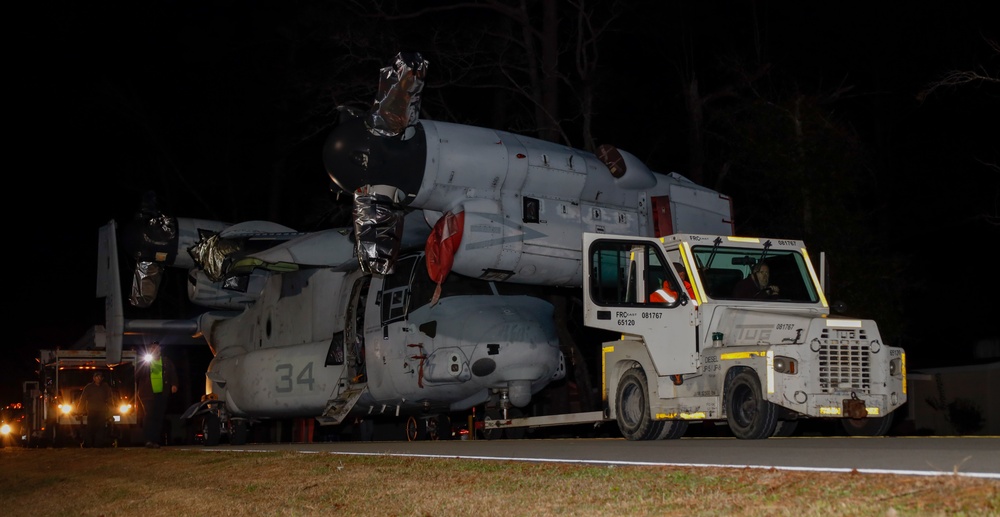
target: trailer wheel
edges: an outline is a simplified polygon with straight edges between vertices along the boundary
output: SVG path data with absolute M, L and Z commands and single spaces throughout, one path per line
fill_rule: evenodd
M 641 368 L 633 368 L 626 371 L 620 379 L 616 395 L 616 418 L 620 431 L 625 438 L 632 441 L 657 439 L 663 432 L 664 421 L 654 421 L 651 417 L 651 413 L 648 395 L 648 386 L 646 377 Z
M 764 399 L 758 378 L 753 371 L 745 371 L 736 375 L 729 385 L 726 392 L 727 418 L 731 430 L 736 437 L 742 439 L 764 439 L 773 435 L 777 427 L 778 407 Z
M 844 418 L 841 421 L 844 430 L 848 436 L 883 436 L 887 434 L 893 422 L 893 413 L 890 413 L 884 417 L 863 418 L 859 419 Z
M 487 429 L 485 425 L 489 421 L 502 419 L 502 415 L 501 411 L 492 407 L 489 407 L 484 410 L 483 425 L 481 432 L 482 439 L 491 440 L 500 439 L 502 435 L 502 429 L 493 428 Z
M 204 446 L 215 446 L 219 444 L 221 439 L 221 422 L 219 416 L 212 412 L 208 412 L 203 416 L 202 423 L 204 442 Z
M 235 419 L 231 420 L 230 439 L 230 445 L 246 445 L 249 431 L 249 422 L 245 419 L 240 419 Z

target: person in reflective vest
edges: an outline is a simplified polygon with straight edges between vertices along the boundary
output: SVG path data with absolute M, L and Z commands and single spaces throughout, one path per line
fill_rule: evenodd
M 162 433 L 167 407 L 169 394 L 178 392 L 178 382 L 175 368 L 170 359 L 162 356 L 159 343 L 155 342 L 147 348 L 145 356 L 136 369 L 136 377 L 137 395 L 143 407 L 143 432 L 147 448 L 159 448 L 163 440 Z
M 696 300 L 693 288 L 690 282 L 686 271 L 681 263 L 675 262 L 674 266 L 680 277 L 689 297 L 692 301 Z
M 677 301 L 678 295 L 676 291 L 670 286 L 669 282 L 665 280 L 662 284 L 662 287 L 651 294 L 649 298 L 650 302 L 655 303 L 664 303 L 671 304 Z

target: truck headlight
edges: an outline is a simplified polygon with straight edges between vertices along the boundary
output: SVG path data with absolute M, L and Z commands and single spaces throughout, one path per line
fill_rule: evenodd
M 3 423 L 5 424 L 0 425 L 0 435 L 5 436 L 9 435 L 11 432 L 11 427 L 9 424 Z
M 119 413 L 123 415 L 128 413 L 132 410 L 132 405 L 128 403 L 123 403 L 119 405 L 118 409 Z
M 70 414 L 73 410 L 73 406 L 70 404 L 62 404 L 58 406 L 60 410 L 63 414 Z
M 794 375 L 798 372 L 796 359 L 784 356 L 775 356 L 773 360 L 773 370 L 778 373 L 790 374 Z

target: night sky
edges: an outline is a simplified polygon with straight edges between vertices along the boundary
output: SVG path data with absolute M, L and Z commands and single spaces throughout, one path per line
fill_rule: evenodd
M 350 52 L 367 60 L 354 77 L 325 71 L 327 58 L 348 52 L 332 38 L 344 29 L 335 7 L 318 7 L 326 2 L 229 2 L 157 1 L 98 6 L 78 1 L 12 7 L 8 107 L 15 114 L 8 128 L 8 227 L 16 230 L 8 243 L 8 271 L 16 278 L 6 305 L 14 331 L 7 345 L 12 355 L 0 362 L 0 403 L 17 400 L 21 381 L 30 379 L 37 348 L 68 347 L 102 319 L 101 303 L 95 298 L 97 229 L 113 218 L 122 223 L 133 215 L 144 191 L 156 190 L 166 214 L 234 221 L 268 218 L 302 230 L 316 229 L 330 203 L 320 149 L 331 104 L 372 100 L 378 71 L 399 51 L 436 42 L 413 21 L 396 35 L 389 24 L 367 36 L 351 35 Z M 1000 260 L 993 256 L 1000 238 L 1000 56 L 986 41 L 1000 41 L 1000 17 L 975 2 L 843 2 L 827 4 L 780 2 L 719 2 L 682 8 L 632 1 L 601 56 L 606 83 L 597 102 L 596 136 L 644 159 L 656 171 L 685 173 L 688 167 L 687 123 L 676 70 L 686 63 L 697 70 L 703 93 L 725 84 L 717 70 L 731 55 L 759 56 L 803 92 L 831 91 L 848 84 L 851 91 L 829 109 L 859 136 L 869 168 L 856 171 L 860 193 L 877 192 L 880 232 L 907 261 L 889 283 L 911 274 L 924 288 L 908 292 L 906 346 L 916 366 L 971 361 L 976 341 L 997 338 L 995 294 L 1000 291 Z M 490 93 L 467 89 L 454 91 L 453 119 L 489 125 Z M 916 95 L 950 70 L 975 70 L 994 79 L 936 91 L 923 101 Z M 371 89 L 333 93 L 323 91 L 330 84 L 368 75 Z M 430 63 L 428 89 L 442 64 L 442 56 L 424 53 Z M 739 218 L 742 197 L 732 194 Z

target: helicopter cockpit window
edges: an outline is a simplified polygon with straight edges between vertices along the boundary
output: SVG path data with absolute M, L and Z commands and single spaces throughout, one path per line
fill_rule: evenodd
M 401 257 L 395 265 L 394 272 L 385 276 L 382 290 L 381 301 L 382 323 L 386 324 L 403 318 L 406 313 L 409 294 L 409 284 L 414 267 L 417 262 L 417 256 Z
M 428 275 L 423 252 L 400 258 L 397 262 L 394 273 L 386 277 L 382 293 L 382 310 L 383 324 L 403 318 L 411 310 L 415 310 L 430 302 L 437 286 Z M 452 272 L 447 275 L 442 286 L 440 300 L 455 296 L 470 295 L 482 296 L 496 294 L 491 288 L 489 282 L 471 278 Z

